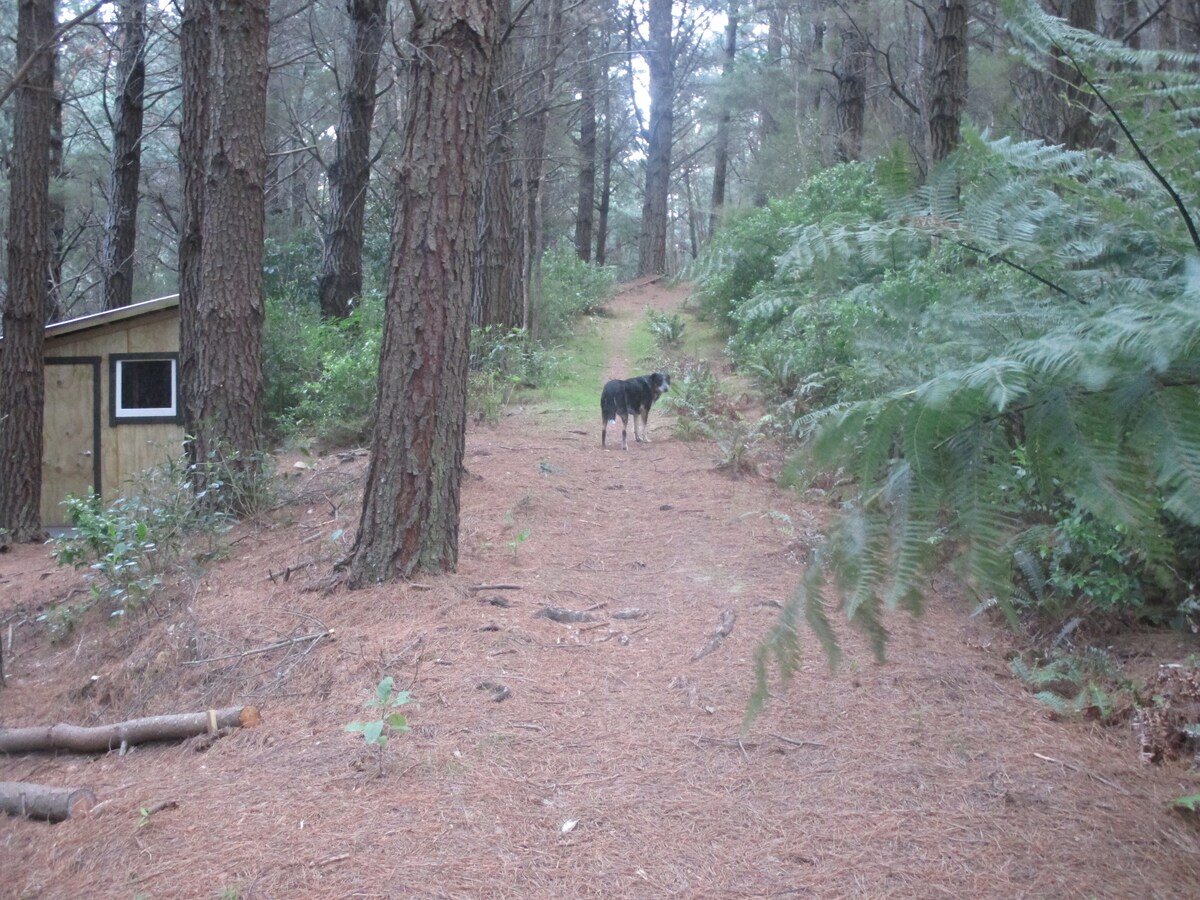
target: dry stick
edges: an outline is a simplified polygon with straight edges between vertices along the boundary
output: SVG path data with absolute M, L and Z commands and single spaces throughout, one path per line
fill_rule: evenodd
M 1060 765 L 1066 768 L 1085 775 L 1098 781 L 1112 788 L 1122 794 L 1129 795 L 1129 791 L 1114 782 L 1069 762 L 1035 752 L 1034 756 L 1044 761 L 1054 764 Z
M 190 666 L 199 665 L 211 662 L 242 658 L 268 652 L 308 641 L 318 641 L 323 638 L 329 637 L 331 639 L 335 637 L 335 629 L 328 629 L 318 633 L 283 640 L 270 645 L 241 652 L 195 660 L 183 661 L 181 665 Z
M 523 586 L 516 584 L 494 584 L 485 583 L 468 587 L 467 590 L 472 593 L 474 593 L 485 590 L 522 590 Z

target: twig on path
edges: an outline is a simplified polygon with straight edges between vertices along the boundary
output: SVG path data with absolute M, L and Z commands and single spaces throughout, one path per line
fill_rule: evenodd
M 265 646 L 245 651 L 196 660 L 182 661 L 182 665 L 189 666 L 200 665 L 205 663 L 238 659 L 268 652 L 308 641 L 315 642 L 327 637 L 332 639 L 335 635 L 335 629 L 327 629 L 317 633 L 287 639 Z
M 522 590 L 523 586 L 516 584 L 508 584 L 500 583 L 496 584 L 486 583 L 467 587 L 468 592 L 474 593 L 486 590 Z
M 1082 767 L 1066 761 L 1034 752 L 1034 756 L 1044 761 L 1062 766 L 1073 771 L 1086 775 L 1115 790 L 1124 795 L 1129 795 L 1129 791 L 1112 781 L 1085 769 Z
M 729 607 L 721 611 L 718 627 L 709 641 L 693 654 L 692 661 L 695 661 L 717 650 L 725 638 L 732 632 L 736 619 L 734 611 Z

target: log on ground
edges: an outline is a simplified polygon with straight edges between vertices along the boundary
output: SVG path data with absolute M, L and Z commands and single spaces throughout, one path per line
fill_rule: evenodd
M 57 822 L 63 821 L 73 815 L 85 813 L 95 805 L 96 798 L 93 792 L 85 788 L 60 788 L 41 784 L 20 782 L 0 782 L 0 809 L 11 815 Z
M 35 726 L 0 730 L 0 753 L 12 754 L 48 750 L 66 750 L 76 752 L 104 752 L 144 742 L 178 740 L 233 727 L 253 727 L 261 722 L 261 716 L 255 707 L 248 706 L 194 713 L 162 715 L 91 727 L 62 723 L 49 726 Z

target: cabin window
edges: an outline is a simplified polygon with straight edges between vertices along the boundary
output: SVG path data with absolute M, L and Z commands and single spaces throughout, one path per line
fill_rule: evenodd
M 111 423 L 179 422 L 178 354 L 125 354 L 110 356 Z

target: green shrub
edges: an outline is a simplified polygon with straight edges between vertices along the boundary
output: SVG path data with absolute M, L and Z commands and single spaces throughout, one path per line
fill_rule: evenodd
M 681 315 L 677 313 L 668 313 L 655 310 L 648 306 L 645 311 L 648 328 L 658 353 L 662 356 L 667 356 L 682 347 L 686 325 Z
M 214 496 L 246 489 L 215 477 L 212 468 L 188 465 L 184 460 L 175 460 L 149 471 L 131 483 L 130 495 L 104 506 L 98 496 L 69 497 L 64 502 L 75 534 L 51 539 L 51 554 L 58 564 L 88 569 L 90 600 L 83 604 L 59 605 L 44 616 L 60 637 L 69 631 L 80 614 L 96 602 L 106 603 L 112 616 L 119 616 L 149 600 L 160 585 L 163 573 L 185 556 L 202 563 L 222 553 L 221 538 L 232 526 L 232 518 L 222 510 L 230 505 L 228 497 L 214 504 Z M 205 489 L 196 491 L 197 474 L 205 469 Z
M 541 261 L 542 295 L 540 307 L 532 312 L 536 321 L 534 331 L 543 342 L 552 342 L 568 334 L 579 316 L 600 314 L 610 297 L 616 275 L 612 269 L 596 266 L 579 260 L 570 245 L 563 243 L 546 251 Z

